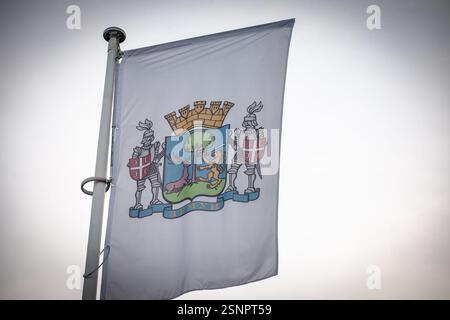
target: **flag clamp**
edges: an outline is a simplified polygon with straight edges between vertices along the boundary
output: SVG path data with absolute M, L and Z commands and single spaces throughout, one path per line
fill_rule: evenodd
M 120 62 L 120 61 L 124 55 L 124 51 L 120 50 L 120 46 L 117 53 L 117 56 L 115 60 L 117 61 L 115 62 Z
M 83 274 L 83 278 L 90 278 L 94 273 L 98 271 L 100 267 L 104 264 L 104 262 L 108 259 L 110 251 L 110 246 L 108 245 L 104 247 L 104 249 L 100 252 L 100 256 L 107 248 L 107 252 L 105 252 L 104 257 L 102 261 L 98 266 L 88 273 Z
M 84 187 L 87 183 L 92 182 L 104 182 L 106 185 L 105 193 L 106 192 L 110 189 L 110 185 L 112 181 L 112 178 L 108 179 L 100 177 L 89 177 L 82 181 L 81 186 L 81 188 L 82 192 L 88 195 L 93 195 L 93 192 L 88 190 Z

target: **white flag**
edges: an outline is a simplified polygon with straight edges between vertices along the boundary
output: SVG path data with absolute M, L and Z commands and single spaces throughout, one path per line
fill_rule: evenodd
M 249 283 L 276 275 L 278 267 L 277 226 L 279 146 L 288 52 L 294 19 L 133 50 L 125 51 L 117 70 L 113 126 L 112 167 L 113 179 L 106 238 L 109 253 L 104 264 L 101 295 L 102 299 L 170 299 L 192 290 L 221 288 Z

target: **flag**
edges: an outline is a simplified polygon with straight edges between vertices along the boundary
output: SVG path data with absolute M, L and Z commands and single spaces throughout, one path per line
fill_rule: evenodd
M 274 276 L 278 270 L 277 223 L 279 144 L 288 53 L 291 34 L 294 23 L 294 19 L 132 50 L 125 51 L 117 67 L 113 124 L 112 155 L 112 184 L 105 243 L 109 250 L 104 263 L 101 292 L 101 299 L 170 299 L 192 290 L 221 288 L 240 285 Z

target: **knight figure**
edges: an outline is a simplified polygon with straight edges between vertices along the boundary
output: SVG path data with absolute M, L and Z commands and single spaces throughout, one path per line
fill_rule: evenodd
M 149 205 L 161 204 L 162 202 L 158 198 L 162 183 L 159 168 L 159 163 L 164 154 L 165 144 L 163 144 L 160 152 L 160 141 L 153 142 L 155 138 L 154 135 L 154 130 L 152 129 L 153 123 L 147 119 L 143 122 L 140 122 L 136 129 L 140 131 L 144 131 L 142 140 L 141 141 L 141 146 L 137 146 L 133 148 L 132 159 L 135 159 L 139 164 L 139 160 L 141 173 L 136 180 L 137 186 L 135 196 L 136 202 L 132 209 L 139 210 L 143 209 L 141 202 L 142 193 L 145 188 L 145 183 L 148 178 L 151 186 L 152 198 Z M 148 165 L 143 170 L 142 159 L 150 159 Z
M 257 103 L 253 102 L 247 109 L 247 114 L 244 118 L 242 124 L 242 128 L 237 128 L 232 133 L 233 137 L 230 140 L 233 144 L 235 152 L 232 163 L 228 170 L 229 178 L 229 185 L 226 191 L 238 191 L 235 183 L 240 167 L 244 164 L 246 169 L 244 173 L 247 177 L 248 181 L 248 185 L 244 192 L 247 193 L 252 193 L 258 190 L 255 188 L 256 172 L 262 180 L 261 169 L 259 161 L 264 151 L 265 145 L 265 141 L 263 133 L 263 127 L 258 126 L 256 115 L 256 113 L 262 110 L 263 106 L 262 102 Z

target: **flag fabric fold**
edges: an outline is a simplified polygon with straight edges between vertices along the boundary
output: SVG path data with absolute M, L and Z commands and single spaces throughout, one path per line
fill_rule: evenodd
M 105 243 L 110 249 L 103 268 L 101 292 L 101 299 L 170 299 L 192 290 L 221 288 L 249 283 L 276 275 L 278 271 L 277 219 L 279 150 L 284 90 L 289 46 L 294 19 L 126 51 L 117 67 L 113 129 L 112 160 L 112 184 Z

